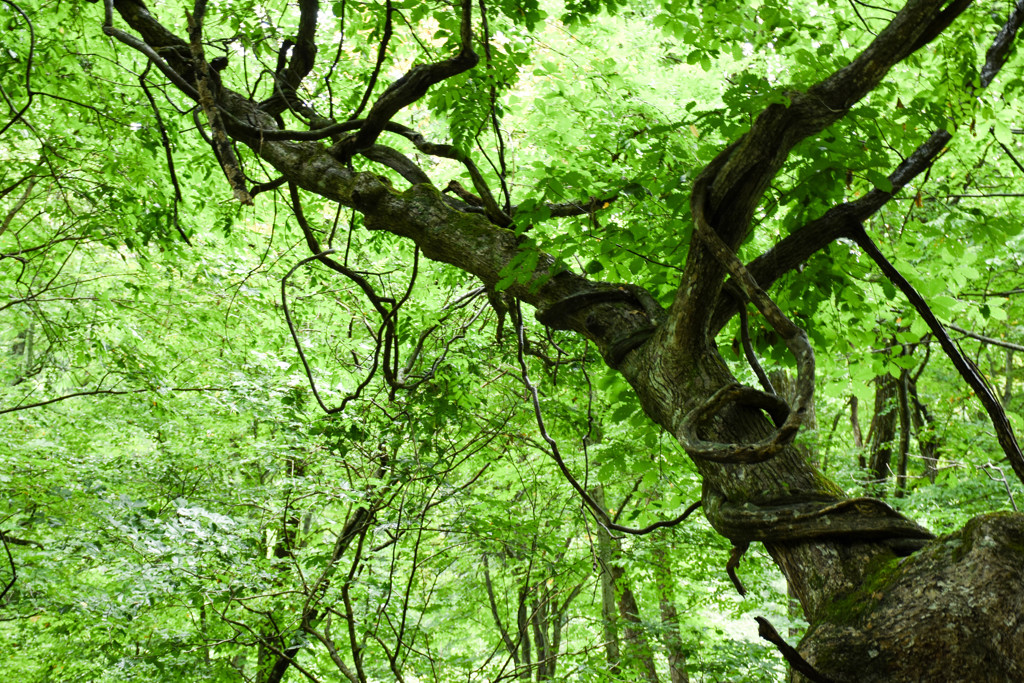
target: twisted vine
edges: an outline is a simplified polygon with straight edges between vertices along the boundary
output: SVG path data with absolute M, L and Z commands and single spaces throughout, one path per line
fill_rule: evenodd
M 757 283 L 731 249 L 724 243 L 705 216 L 708 177 L 703 175 L 695 184 L 691 205 L 696 234 L 731 278 L 732 282 L 755 307 L 782 338 L 798 363 L 796 398 L 791 405 L 778 395 L 735 383 L 724 386 L 703 403 L 689 412 L 681 423 L 680 440 L 686 451 L 695 459 L 728 464 L 746 464 L 764 462 L 775 457 L 790 445 L 809 413 L 814 391 L 814 355 L 805 332 L 791 321 Z M 906 518 L 882 501 L 869 498 L 844 499 L 833 495 L 799 496 L 762 505 L 729 501 L 721 492 L 706 484 L 702 497 L 705 514 L 715 529 L 735 545 L 727 566 L 729 575 L 740 594 L 745 592 L 734 570 L 751 542 L 775 543 L 826 540 L 885 542 L 897 555 L 909 554 L 934 537 L 928 530 Z M 763 409 L 773 420 L 776 428 L 771 435 L 757 442 L 740 444 L 705 441 L 698 436 L 698 429 L 730 404 Z

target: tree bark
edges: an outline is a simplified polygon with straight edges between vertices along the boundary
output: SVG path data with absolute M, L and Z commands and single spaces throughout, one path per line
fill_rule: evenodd
M 923 683 L 945 683 L 952 680 L 1002 683 L 1024 679 L 1024 591 L 1024 516 L 1000 512 L 975 518 L 960 531 L 946 536 L 911 558 L 882 560 L 871 567 L 862 586 L 832 604 L 808 630 L 800 650 L 816 669 L 838 682 L 879 683 L 893 681 L 915 681 Z M 794 681 L 807 680 L 795 675 Z

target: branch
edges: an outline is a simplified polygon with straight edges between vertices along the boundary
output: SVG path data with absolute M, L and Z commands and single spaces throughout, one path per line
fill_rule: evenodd
M 851 237 L 857 226 L 878 211 L 914 178 L 929 168 L 944 151 L 952 136 L 947 130 L 937 130 L 894 170 L 888 177 L 893 189 L 889 193 L 874 187 L 859 199 L 836 206 L 817 219 L 790 234 L 771 249 L 754 259 L 747 267 L 759 285 L 767 289 L 783 274 L 801 265 L 812 255 L 840 237 Z M 716 312 L 715 328 L 724 323 L 721 317 L 722 313 Z M 727 306 L 729 302 L 723 301 L 719 307 Z
M 1020 345 L 989 337 L 968 330 L 951 323 L 947 323 L 946 326 L 963 334 L 969 337 L 988 344 L 1017 351 L 1024 351 L 1024 345 Z
M 149 69 L 152 63 L 150 62 L 139 76 L 138 80 L 154 114 L 164 150 L 170 179 L 174 188 L 173 211 L 173 220 L 175 227 L 185 243 L 189 246 L 193 246 L 190 241 L 187 234 L 180 224 L 178 212 L 178 206 L 182 201 L 182 195 L 174 163 L 171 142 L 164 124 L 162 116 L 154 98 L 151 93 L 146 81 Z
M 800 655 L 798 651 L 786 642 L 766 618 L 759 616 L 755 618 L 759 626 L 758 633 L 761 638 L 775 645 L 789 665 L 793 669 L 814 683 L 836 683 L 835 680 L 817 671 Z
M 943 3 L 939 0 L 910 0 L 882 32 L 852 62 L 804 92 L 789 91 L 784 94 L 788 102 L 770 105 L 755 120 L 750 131 L 716 157 L 700 174 L 708 189 L 706 219 L 729 249 L 735 251 L 749 233 L 751 218 L 765 190 L 796 144 L 844 117 L 853 105 L 878 86 L 891 68 L 909 56 L 928 32 L 949 19 L 946 15 L 939 17 Z M 707 304 L 718 298 L 726 271 L 716 259 L 710 258 L 702 245 L 695 245 L 688 254 L 682 282 L 671 315 L 675 325 L 675 342 L 682 343 L 686 329 L 708 331 L 714 307 Z
M 38 178 L 27 176 L 22 178 L 8 189 L 11 191 L 26 180 L 28 183 L 20 198 L 16 200 L 11 208 L 6 214 L 0 224 L 0 237 L 4 234 L 17 214 L 25 205 L 31 197 L 32 192 L 37 184 Z M 9 257 L 13 257 L 18 253 L 24 253 L 24 249 L 22 252 L 16 252 L 3 255 Z M 8 192 L 0 193 L 0 199 Z
M 488 555 L 485 552 L 482 557 L 482 563 L 484 571 L 485 585 L 492 615 L 502 640 L 513 661 L 514 665 L 518 668 L 520 664 L 518 652 L 518 643 L 512 641 L 500 617 L 495 598 L 492 579 L 489 569 Z
M 142 53 L 181 91 L 196 102 L 200 99 L 199 92 L 174 68 L 158 54 L 157 50 L 162 50 L 178 63 L 183 63 L 183 56 L 189 53 L 187 44 L 166 29 L 150 15 L 145 6 L 135 0 L 105 0 L 106 18 L 102 29 L 105 34 Z M 143 35 L 144 41 L 112 26 L 112 10 L 114 6 L 131 27 Z
M 0 541 L 2 543 L 8 559 L 11 570 L 12 576 L 9 582 L 6 583 L 2 592 L 0 592 L 0 602 L 2 600 L 15 584 L 17 579 L 17 575 L 16 566 L 10 548 L 6 534 L 2 531 L 0 531 Z
M 771 249 L 754 259 L 747 267 L 749 271 L 762 288 L 768 289 L 779 277 L 802 264 L 812 255 L 840 237 L 850 237 L 856 230 L 858 224 L 864 222 L 888 202 L 912 180 L 931 166 L 945 150 L 953 135 L 945 129 L 935 131 L 887 177 L 893 189 L 889 193 L 875 187 L 859 199 L 833 207 L 820 218 L 793 232 Z M 1018 0 L 1007 20 L 994 39 L 981 70 L 980 87 L 985 88 L 990 84 L 1005 63 L 1007 55 L 1024 20 L 1024 0 Z M 716 334 L 738 310 L 739 301 L 727 290 L 720 299 L 712 319 L 711 329 Z
M 381 129 L 399 134 L 411 141 L 419 151 L 434 156 L 451 159 L 459 162 L 465 166 L 480 197 L 486 214 L 495 224 L 501 227 L 509 227 L 512 222 L 511 218 L 500 209 L 481 173 L 471 158 L 453 145 L 429 142 L 418 132 L 400 124 L 390 122 Z M 333 147 L 330 152 L 342 160 L 344 154 L 342 150 L 348 138 Z
M 217 102 L 219 94 L 219 83 L 213 83 L 210 66 L 206 61 L 202 44 L 202 23 L 205 10 L 205 0 L 196 0 L 196 15 L 186 12 L 188 24 L 191 52 L 196 73 L 196 81 L 200 104 L 210 125 L 213 151 L 237 200 L 244 205 L 253 205 L 253 200 L 246 190 L 245 176 L 241 171 L 225 128 Z
M 100 389 L 78 392 L 35 403 L 17 406 L 0 410 L 0 415 L 7 413 L 30 409 L 47 405 L 82 396 L 107 395 L 124 395 L 151 392 L 156 390 L 151 388 L 127 390 Z M 227 391 L 226 387 L 174 387 L 168 391 L 184 392 Z
M 362 99 L 353 114 L 349 118 L 349 122 L 357 119 L 365 108 L 375 87 L 385 60 L 389 43 L 393 33 L 393 15 L 395 10 L 390 0 L 385 0 L 385 20 L 375 65 L 366 86 Z
M 318 23 L 319 5 L 318 0 L 299 0 L 300 17 L 297 36 L 294 42 L 286 40 L 282 46 L 282 55 L 291 47 L 291 55 L 286 68 L 278 70 L 274 76 L 274 95 L 259 105 L 261 109 L 272 115 L 278 115 L 287 108 L 302 104 L 295 101 L 295 93 L 302 81 L 312 70 L 317 52 L 317 47 L 314 40 Z
M 982 88 L 987 87 L 992 81 L 1005 63 L 1018 32 L 1024 22 L 1024 0 L 1018 0 L 1009 15 L 1007 21 L 1001 29 L 986 53 L 986 61 L 980 72 L 980 77 L 979 81 Z
M 997 439 L 1019 479 L 1024 483 L 1024 455 L 1017 441 L 1010 423 L 1002 406 L 989 387 L 975 365 L 961 353 L 932 312 L 923 298 L 883 255 L 861 226 L 854 238 L 858 244 L 875 262 L 889 280 L 899 288 L 926 322 L 958 372 L 975 392 L 989 416 L 997 435 Z
M 394 115 L 400 110 L 422 98 L 431 86 L 461 73 L 475 66 L 479 59 L 472 47 L 472 0 L 461 0 L 461 48 L 456 56 L 438 63 L 414 66 L 403 76 L 392 84 L 376 101 L 358 133 L 343 140 L 336 145 L 335 153 L 339 158 L 348 159 L 374 143 Z

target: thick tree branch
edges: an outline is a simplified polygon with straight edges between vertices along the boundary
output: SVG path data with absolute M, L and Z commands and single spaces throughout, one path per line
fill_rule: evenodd
M 943 4 L 938 0 L 910 0 L 868 47 L 849 64 L 804 92 L 792 91 L 785 93 L 789 104 L 772 104 L 758 116 L 748 133 L 721 153 L 701 174 L 708 186 L 706 218 L 728 248 L 735 250 L 747 235 L 753 213 L 769 183 L 799 141 L 822 130 L 846 115 L 851 107 L 879 84 L 891 68 L 908 56 L 926 33 L 933 29 Z M 689 336 L 684 330 L 710 330 L 710 317 L 713 311 L 706 303 L 717 299 L 726 270 L 699 245 L 694 245 L 688 255 L 683 278 L 671 315 L 677 344 Z
M 317 51 L 317 47 L 314 41 L 318 22 L 319 4 L 318 0 L 299 0 L 300 19 L 295 41 L 286 41 L 282 48 L 282 55 L 290 50 L 290 57 L 285 68 L 278 71 L 275 75 L 275 91 L 272 97 L 260 104 L 261 109 L 273 115 L 279 114 L 289 107 L 302 108 L 301 103 L 296 101 L 295 93 L 302 81 L 312 71 Z
M 245 205 L 253 205 L 253 200 L 246 190 L 245 177 L 241 170 L 225 128 L 217 101 L 219 93 L 219 80 L 216 84 L 211 75 L 211 69 L 205 58 L 202 42 L 202 32 L 205 9 L 205 0 L 197 0 L 195 7 L 196 11 L 195 15 L 186 12 L 188 23 L 190 46 L 195 72 L 196 88 L 199 94 L 199 102 L 207 118 L 210 128 L 211 142 L 214 153 L 237 200 Z
M 851 237 L 859 225 L 873 215 L 917 176 L 929 168 L 942 155 L 953 136 L 944 128 L 935 131 L 887 177 L 893 189 L 889 192 L 874 188 L 859 199 L 841 204 L 829 210 L 821 217 L 794 231 L 771 249 L 756 258 L 747 265 L 748 270 L 762 288 L 768 289 L 779 277 L 802 264 L 812 255 L 840 237 Z M 1004 64 L 1018 32 L 1024 20 L 1024 0 L 1019 0 L 989 47 L 981 70 L 980 87 L 985 88 L 992 82 Z M 711 329 L 716 334 L 735 313 L 739 303 L 731 291 L 725 290 L 714 312 Z

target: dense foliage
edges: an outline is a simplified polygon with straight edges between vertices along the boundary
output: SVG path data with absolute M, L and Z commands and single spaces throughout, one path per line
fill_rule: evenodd
M 2 0 L 0 43 L 0 492 L 0 670 L 11 681 L 348 680 L 776 681 L 792 663 L 758 635 L 754 616 L 765 616 L 794 645 L 822 612 L 805 588 L 786 593 L 792 565 L 766 537 L 732 569 L 745 542 L 690 511 L 727 476 L 687 456 L 693 446 L 653 408 L 637 368 L 654 366 L 666 321 L 694 320 L 723 371 L 754 387 L 763 364 L 777 393 L 798 406 L 799 369 L 785 335 L 731 283 L 686 308 L 686 278 L 706 255 L 692 198 L 727 150 L 773 112 L 798 112 L 816 85 L 854 63 L 900 15 L 928 2 L 584 2 L 275 1 L 177 2 Z M 1018 432 L 1021 427 L 1023 111 L 1024 69 L 1012 46 L 1024 2 L 931 3 L 951 18 L 842 112 L 787 145 L 742 226 L 725 205 L 707 208 L 709 222 L 789 318 L 805 330 L 816 355 L 815 400 L 793 448 L 834 496 L 876 497 L 937 534 L 952 533 L 977 514 L 1016 509 L 1023 489 L 1004 435 L 942 348 L 935 330 L 850 232 L 819 230 L 837 210 L 848 212 L 921 295 Z M 563 302 L 588 296 L 644 327 L 619 336 Z M 479 59 L 446 72 L 405 102 L 418 65 L 456 64 L 469 47 Z M 368 200 L 370 182 L 408 214 L 411 228 Z M 456 253 L 442 237 L 447 225 L 480 247 Z M 729 428 L 709 419 L 700 439 L 728 442 Z M 323 165 L 303 144 L 331 151 L 336 167 Z M 272 136 L 329 130 L 318 142 Z M 149 11 L 181 45 L 148 26 Z

